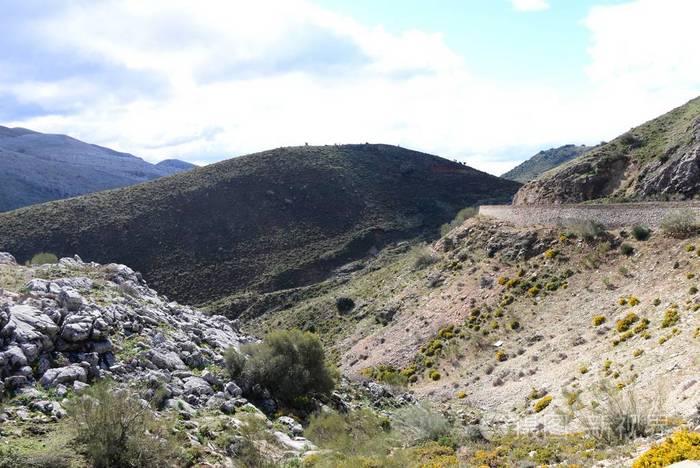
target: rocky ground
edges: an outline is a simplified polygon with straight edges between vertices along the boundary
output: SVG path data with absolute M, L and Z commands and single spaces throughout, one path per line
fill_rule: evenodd
M 393 256 L 380 255 L 338 275 L 341 284 L 297 306 L 284 309 L 267 323 L 304 316 L 309 324 L 312 312 L 324 318 L 318 329 L 336 338 L 335 347 L 343 373 L 358 379 L 368 378 L 398 389 L 407 389 L 422 401 L 430 401 L 459 420 L 480 424 L 483 432 L 539 432 L 566 434 L 583 430 L 583 420 L 601 416 L 590 412 L 591 406 L 608 400 L 607 391 L 634 396 L 647 417 L 698 427 L 700 352 L 699 238 L 675 239 L 656 231 L 647 240 L 635 240 L 630 228 L 601 233 L 589 241 L 565 228 L 519 228 L 494 219 L 476 218 L 455 229 L 435 244 L 419 249 L 397 248 Z M 650 439 L 640 439 L 607 463 L 621 467 L 670 428 L 666 427 Z M 338 310 L 339 298 L 353 305 L 349 310 Z
M 271 410 L 272 400 L 258 401 L 256 406 L 246 400 L 236 382 L 228 380 L 222 369 L 224 350 L 255 340 L 240 333 L 235 323 L 221 316 L 207 316 L 194 309 L 171 302 L 148 287 L 139 274 L 124 265 L 85 263 L 78 258 L 62 258 L 58 264 L 28 267 L 17 265 L 11 255 L 3 253 L 0 258 L 0 393 L 8 397 L 0 413 L 0 447 L 16 446 L 30 454 L 36 447 L 28 442 L 33 438 L 38 445 L 51 446 L 64 428 L 60 422 L 66 418 L 65 402 L 84 391 L 95 381 L 109 379 L 121 386 L 136 389 L 145 406 L 156 403 L 164 414 L 174 414 L 180 421 L 179 427 L 201 460 L 220 466 L 231 465 L 236 453 L 235 438 L 226 446 L 218 446 L 211 441 L 227 428 L 243 426 L 242 417 L 254 416 L 264 422 L 269 442 L 268 451 L 272 457 L 283 458 L 296 457 L 314 448 L 312 443 L 301 437 L 301 426 L 288 416 L 270 421 L 260 409 Z M 65 456 L 81 467 L 80 453 Z M 207 427 L 207 438 L 201 435 L 202 427 Z
M 366 407 L 395 423 L 403 408 L 419 403 L 431 406 L 449 419 L 461 436 L 478 441 L 452 453 L 467 466 L 511 466 L 514 460 L 577 463 L 581 466 L 629 466 L 643 451 L 680 425 L 697 431 L 700 424 L 697 393 L 700 347 L 699 238 L 677 240 L 654 231 L 648 240 L 637 240 L 624 230 L 602 233 L 591 241 L 556 228 L 518 228 L 500 221 L 476 217 L 432 245 L 415 248 L 403 244 L 343 268 L 317 296 L 305 297 L 255 325 L 261 333 L 264 327 L 286 327 L 291 316 L 316 329 L 332 347 L 344 377 L 330 400 L 318 403 L 320 412 L 338 409 L 345 411 Z M 14 447 L 27 455 L 50 447 L 65 455 L 73 467 L 87 464 L 73 442 L 65 406 L 97 381 L 112 380 L 120 387 L 132 389 L 142 403 L 157 410 L 158 417 L 176 419 L 175 429 L 196 466 L 240 466 L 241 441 L 252 436 L 267 458 L 278 463 L 308 463 L 326 452 L 304 437 L 307 420 L 287 416 L 271 398 L 245 399 L 245 384 L 230 379 L 224 369 L 223 351 L 257 340 L 241 331 L 236 322 L 172 302 L 149 288 L 140 275 L 124 265 L 86 263 L 77 258 L 64 258 L 54 265 L 20 266 L 10 254 L 0 254 L 0 384 L 6 397 L 1 413 L 0 447 Z M 604 403 L 608 397 L 598 391 L 601 382 L 622 394 L 634 394 L 649 416 L 663 422 L 648 435 L 613 449 L 597 447 L 578 434 L 595 400 Z M 251 436 L 251 418 L 257 422 Z

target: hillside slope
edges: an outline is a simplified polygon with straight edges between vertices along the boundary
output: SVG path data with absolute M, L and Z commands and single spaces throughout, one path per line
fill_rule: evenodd
M 576 145 L 570 144 L 555 148 L 541 151 L 509 171 L 501 175 L 502 178 L 516 181 L 522 183 L 526 183 L 536 178 L 540 175 L 571 160 L 592 149 L 592 148 L 585 145 Z
M 604 233 L 586 242 L 578 234 L 551 228 L 518 228 L 504 222 L 482 217 L 470 220 L 421 252 L 414 250 L 388 252 L 354 271 L 310 300 L 293 302 L 248 324 L 258 331 L 310 323 L 336 351 L 342 372 L 409 389 L 420 399 L 429 398 L 451 413 L 480 415 L 498 424 L 527 428 L 543 427 L 544 432 L 579 431 L 577 418 L 566 428 L 557 413 L 576 409 L 576 416 L 587 415 L 600 383 L 634 392 L 641 408 L 658 404 L 655 414 L 692 420 L 696 415 L 698 354 L 700 350 L 700 322 L 697 272 L 700 266 L 697 250 L 700 237 L 684 240 L 673 239 L 655 231 L 647 241 L 636 241 L 622 229 Z M 551 406 L 539 412 L 533 409 L 537 399 L 550 395 Z M 337 298 L 348 298 L 356 305 L 350 310 L 338 311 Z M 577 393 L 575 409 L 564 391 Z M 633 250 L 619 248 L 624 244 Z
M 0 211 L 6 211 L 33 204 L 76 196 L 107 189 L 131 185 L 169 175 L 195 167 L 189 163 L 173 160 L 155 166 L 133 155 L 86 143 L 64 135 L 44 134 L 21 128 L 9 128 L 0 126 Z
M 21 209 L 0 215 L 0 250 L 11 251 L 23 262 L 39 251 L 50 251 L 58 255 L 79 254 L 82 258 L 103 263 L 117 261 L 133 265 L 158 289 L 182 302 L 204 303 L 244 291 L 273 291 L 312 283 L 325 277 L 330 270 L 397 239 L 434 235 L 438 227 L 452 218 L 463 207 L 485 201 L 508 202 L 520 185 L 435 156 L 391 146 L 365 145 L 282 148 L 233 159 L 149 183 Z
M 691 198 L 700 193 L 700 98 L 696 98 L 664 115 L 633 129 L 610 142 L 594 149 L 588 153 L 542 175 L 522 188 L 515 198 L 514 204 L 573 203 L 602 198 L 622 200 L 677 199 Z

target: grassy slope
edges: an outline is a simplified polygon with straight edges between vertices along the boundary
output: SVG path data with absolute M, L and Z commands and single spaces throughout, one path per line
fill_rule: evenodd
M 700 98 L 696 98 L 681 106 L 659 117 L 634 128 L 610 142 L 597 147 L 585 154 L 544 173 L 521 189 L 521 193 L 537 193 L 541 202 L 561 201 L 574 202 L 608 197 L 627 198 L 636 198 L 635 187 L 643 171 L 652 165 L 657 166 L 661 164 L 676 150 L 694 142 L 693 125 L 700 117 Z
M 570 409 L 562 389 L 581 392 L 580 402 L 589 402 L 596 397 L 594 387 L 600 382 L 633 390 L 644 405 L 656 399 L 661 389 L 666 398 L 659 402 L 661 414 L 685 418 L 694 413 L 697 384 L 692 378 L 700 348 L 700 318 L 697 301 L 698 237 L 683 242 L 654 232 L 649 241 L 637 241 L 617 230 L 592 243 L 561 237 L 556 229 L 526 230 L 479 218 L 449 233 L 455 247 L 444 253 L 444 240 L 433 245 L 437 262 L 419 271 L 412 267 L 416 251 L 380 258 L 337 287 L 253 323 L 261 329 L 299 325 L 300 320 L 317 320 L 316 329 L 332 344 L 341 368 L 351 376 L 380 365 L 392 365 L 397 371 L 414 366 L 418 382 L 408 385 L 419 396 L 431 398 L 453 411 L 473 407 L 535 425 L 542 421 L 548 430 L 572 430 L 561 426 L 556 411 Z M 528 398 L 533 389 L 553 397 L 552 406 L 541 413 L 533 412 L 534 399 Z M 333 300 L 341 296 L 352 298 L 357 307 L 344 315 L 335 309 Z M 376 322 L 375 313 L 398 304 L 396 316 L 386 326 Z M 615 323 L 633 312 L 639 317 L 627 334 L 617 330 Z M 529 258 L 516 259 L 525 239 L 531 240 Z M 669 325 L 664 320 L 677 303 L 678 321 Z M 619 247 L 623 242 L 634 246 L 633 256 L 625 256 Z M 597 314 L 605 317 L 605 323 L 596 326 L 592 321 Z M 429 283 L 438 273 L 443 281 L 430 288 Z M 437 342 L 441 347 L 432 353 L 429 348 Z M 438 371 L 438 380 L 431 380 L 431 371 Z M 540 285 L 537 292 L 529 292 L 536 283 Z M 638 328 L 645 317 L 649 324 Z M 505 280 L 518 280 L 512 287 Z M 640 304 L 629 302 L 633 296 Z
M 60 255 L 80 254 L 85 260 L 122 262 L 142 272 L 155 288 L 183 302 L 204 303 L 243 291 L 271 291 L 309 284 L 323 279 L 332 268 L 364 255 L 372 248 L 399 239 L 434 233 L 441 224 L 450 220 L 460 208 L 483 201 L 508 201 L 519 185 L 437 157 L 387 145 L 349 145 L 337 146 L 282 148 L 233 159 L 149 183 L 31 207 L 0 215 L 0 250 L 12 252 L 22 262 L 41 250 Z

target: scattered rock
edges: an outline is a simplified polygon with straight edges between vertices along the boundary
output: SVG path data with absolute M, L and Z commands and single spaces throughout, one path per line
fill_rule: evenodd
M 45 388 L 50 388 L 60 384 L 64 384 L 68 383 L 71 384 L 76 381 L 83 382 L 87 382 L 87 372 L 81 365 L 71 365 L 65 367 L 55 368 L 47 370 L 41 378 L 39 383 Z

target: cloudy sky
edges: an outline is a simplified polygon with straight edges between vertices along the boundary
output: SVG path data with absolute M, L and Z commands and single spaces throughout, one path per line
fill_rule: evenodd
M 74 136 L 156 161 L 173 157 L 203 164 L 238 155 L 286 145 L 379 142 L 400 145 L 459 160 L 498 175 L 540 149 L 567 143 L 598 143 L 700 95 L 700 56 L 697 52 L 698 0 L 327 0 L 96 0 L 0 0 L 0 124 Z

